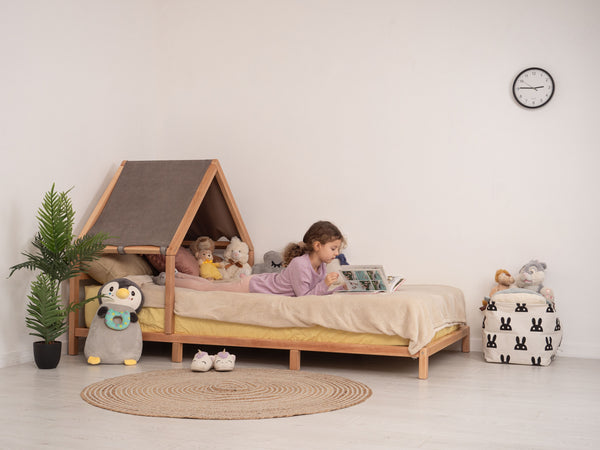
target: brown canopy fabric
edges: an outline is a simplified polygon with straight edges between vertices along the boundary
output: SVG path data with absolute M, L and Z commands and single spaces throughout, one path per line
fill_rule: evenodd
M 217 160 L 163 160 L 159 161 L 124 161 L 84 229 L 84 233 L 105 232 L 112 236 L 106 243 L 116 247 L 123 253 L 129 246 L 151 246 L 160 248 L 163 254 L 169 246 L 175 251 L 184 240 L 190 242 L 201 236 L 210 236 L 214 241 L 224 236 L 229 239 L 237 235 L 252 248 L 250 240 L 221 168 Z

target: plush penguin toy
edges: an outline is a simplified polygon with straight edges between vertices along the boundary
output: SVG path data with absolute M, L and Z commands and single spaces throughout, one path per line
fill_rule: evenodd
M 104 284 L 100 289 L 99 294 L 100 306 L 92 321 L 87 338 L 85 342 L 84 353 L 88 363 L 94 365 L 102 363 L 107 364 L 116 364 L 135 365 L 141 356 L 142 350 L 142 334 L 137 314 L 141 310 L 143 303 L 143 294 L 140 287 L 135 283 L 125 278 L 118 278 Z

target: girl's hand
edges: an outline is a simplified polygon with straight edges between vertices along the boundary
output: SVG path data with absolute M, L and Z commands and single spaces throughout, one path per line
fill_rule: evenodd
M 339 276 L 339 273 L 335 272 L 330 272 L 332 273 L 327 274 L 324 281 L 327 286 L 328 287 L 329 287 L 336 282 Z

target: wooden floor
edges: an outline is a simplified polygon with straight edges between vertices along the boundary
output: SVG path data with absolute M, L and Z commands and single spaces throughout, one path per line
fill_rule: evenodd
M 188 367 L 195 349 L 186 346 L 183 364 L 171 363 L 169 345 L 147 348 L 138 366 L 87 366 L 82 356 L 63 356 L 59 368 L 52 370 L 38 370 L 33 363 L 0 369 L 0 449 L 56 448 L 67 449 L 196 449 L 412 449 L 600 449 L 600 361 L 560 357 L 548 367 L 512 366 L 484 363 L 481 353 L 442 352 L 432 357 L 428 380 L 417 380 L 418 362 L 406 358 L 310 353 L 302 354 L 303 370 L 339 375 L 365 383 L 373 390 L 372 398 L 354 407 L 327 413 L 279 419 L 240 421 L 206 421 L 187 419 L 150 418 L 116 413 L 91 406 L 80 398 L 80 391 L 89 384 L 107 378 L 140 371 Z M 288 352 L 271 350 L 229 349 L 238 355 L 237 367 L 287 368 Z

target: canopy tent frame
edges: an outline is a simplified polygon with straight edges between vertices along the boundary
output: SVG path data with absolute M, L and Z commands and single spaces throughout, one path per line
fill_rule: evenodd
M 169 335 L 174 333 L 175 267 L 175 256 L 182 245 L 189 245 L 199 236 L 210 236 L 218 248 L 225 248 L 233 236 L 237 236 L 249 246 L 249 265 L 254 264 L 254 247 L 218 159 L 206 160 L 183 160 L 123 161 L 96 205 L 79 236 L 100 231 L 110 234 L 104 254 L 165 254 L 165 317 L 164 332 Z M 75 341 L 75 331 L 78 326 L 79 316 L 75 311 L 70 314 L 69 342 Z M 78 301 L 77 282 L 70 283 L 70 302 Z M 77 350 L 69 348 L 73 355 Z

